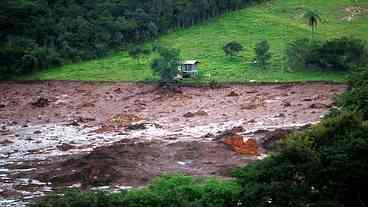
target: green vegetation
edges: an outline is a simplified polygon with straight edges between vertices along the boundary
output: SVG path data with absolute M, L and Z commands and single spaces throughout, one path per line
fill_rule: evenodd
M 166 33 L 173 29 L 188 27 L 225 13 L 245 7 L 260 0 L 147 0 L 143 1 L 129 0 L 98 0 L 94 1 L 88 0 L 71 0 L 67 2 L 60 0 L 47 1 L 43 0 L 2 0 L 0 10 L 0 80 L 9 76 L 19 75 L 71 62 L 102 57 L 116 50 L 126 49 L 127 45 L 139 43 Z
M 216 18 L 187 29 L 180 29 L 160 38 L 161 44 L 180 49 L 184 59 L 197 59 L 201 61 L 199 69 L 205 76 L 201 81 L 209 81 L 228 82 L 249 80 L 266 81 L 282 81 L 329 80 L 344 81 L 346 77 L 345 73 L 322 71 L 315 68 L 306 71 L 303 67 L 296 67 L 291 70 L 287 69 L 285 49 L 287 44 L 297 39 L 310 37 L 310 30 L 303 17 L 305 12 L 312 9 L 319 11 L 323 20 L 315 34 L 315 39 L 330 39 L 349 35 L 362 39 L 367 40 L 368 27 L 366 14 L 357 15 L 350 21 L 346 20 L 350 14 L 344 10 L 354 4 L 349 0 L 332 0 L 328 1 L 316 0 L 275 0 L 268 3 L 264 3 L 226 14 L 222 17 Z M 71 64 L 30 75 L 20 79 L 36 79 L 47 80 L 51 79 L 74 80 L 116 80 L 133 81 L 158 80 L 158 77 L 154 76 L 150 69 L 151 56 L 142 59 L 141 64 L 137 64 L 135 60 L 129 57 L 126 52 L 121 52 L 102 59 L 88 61 L 76 64 Z M 265 39 L 269 41 L 272 55 L 270 69 L 265 71 L 251 63 L 255 55 L 253 49 L 258 42 Z M 237 41 L 245 47 L 243 58 L 236 58 L 232 59 L 226 58 L 222 48 L 225 44 L 232 41 Z M 367 2 L 359 1 L 359 5 L 364 8 L 368 6 Z
M 154 180 L 150 185 L 145 188 L 119 192 L 120 193 L 107 194 L 99 192 L 87 192 L 81 193 L 77 191 L 67 191 L 63 197 L 55 196 L 48 197 L 44 201 L 34 205 L 31 207 L 117 207 L 175 207 L 188 207 L 192 206 L 215 207 L 236 206 L 238 194 L 240 190 L 239 186 L 234 182 L 223 182 L 212 179 L 195 178 L 188 176 L 178 174 L 176 175 L 165 175 Z
M 180 58 L 180 51 L 177 49 L 169 48 L 161 46 L 158 46 L 154 49 L 158 52 L 159 56 L 160 57 L 158 57 L 152 61 L 151 67 L 155 73 L 159 75 L 160 79 L 160 83 L 161 85 L 166 87 L 170 87 L 174 85 L 176 81 L 175 79 L 179 71 L 178 70 L 179 64 L 181 59 Z
M 255 48 L 255 52 L 256 56 L 255 58 L 256 64 L 263 68 L 264 69 L 271 63 L 269 62 L 271 58 L 272 57 L 270 51 L 269 53 L 270 48 L 269 44 L 267 40 L 265 40 L 258 43 L 257 44 Z
M 233 41 L 231 42 L 230 42 L 224 45 L 223 49 L 226 56 L 235 57 L 233 56 L 238 56 L 240 52 L 244 50 L 243 46 L 240 43 Z
M 351 72 L 354 68 L 366 66 L 368 63 L 368 47 L 366 42 L 359 39 L 343 37 L 325 41 L 317 41 L 306 39 L 300 39 L 293 42 L 288 45 L 287 52 L 288 63 L 290 67 L 296 67 L 300 65 L 307 69 L 318 67 L 322 70 L 329 71 L 344 71 Z

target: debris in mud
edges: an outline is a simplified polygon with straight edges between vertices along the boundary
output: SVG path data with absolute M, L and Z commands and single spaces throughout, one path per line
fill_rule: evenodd
M 32 133 L 34 134 L 42 134 L 42 131 L 38 130 L 37 130 Z
M 99 129 L 92 131 L 96 133 L 115 132 L 119 132 L 122 128 L 126 128 L 127 127 L 133 123 L 137 122 L 142 120 L 143 119 L 135 115 L 129 114 L 120 114 L 114 116 L 100 127 Z
M 3 140 L 0 140 L 0 145 L 7 145 L 15 143 L 14 142 L 7 139 Z
M 314 103 L 310 105 L 310 108 L 315 109 L 326 109 L 331 107 L 331 106 L 326 104 L 320 103 Z
M 198 111 L 196 112 L 188 112 L 183 115 L 183 117 L 190 118 L 197 116 L 208 116 L 208 113 L 204 111 Z
M 75 149 L 76 147 L 70 144 L 64 143 L 62 144 L 57 146 L 57 150 L 58 149 L 61 151 L 68 151 L 72 149 Z
M 3 136 L 12 134 L 13 133 L 9 130 L 5 128 L 1 128 L 3 129 L 0 129 L 0 135 L 4 135 Z
M 240 95 L 234 91 L 232 91 L 226 96 L 231 97 L 236 97 Z
M 31 103 L 32 106 L 39 107 L 45 107 L 49 106 L 50 102 L 49 99 L 41 97 L 39 98 L 35 101 Z
M 283 107 L 291 107 L 292 106 L 290 102 L 288 101 L 283 101 L 282 104 Z
M 243 132 L 244 130 L 245 129 L 241 126 L 236 126 L 238 127 L 233 127 L 232 129 L 226 130 L 222 132 L 218 135 L 216 136 L 214 140 L 220 140 L 225 141 L 223 140 L 227 137 L 233 136 L 237 133 Z
M 243 136 L 236 134 L 230 134 L 225 137 L 224 138 L 224 143 L 232 147 L 233 150 L 241 154 L 252 156 L 255 156 L 259 155 L 259 151 L 258 153 L 259 147 L 255 139 L 245 138 Z
M 74 183 L 81 182 L 83 187 L 104 185 L 109 184 L 114 181 L 119 177 L 119 172 L 113 168 L 118 164 L 114 157 L 112 157 L 106 149 L 102 147 L 94 150 L 88 155 L 84 157 L 77 159 L 72 159 L 65 161 L 62 165 L 72 169 L 66 172 L 60 172 L 63 174 L 57 174 L 50 177 L 47 175 L 41 175 L 40 180 L 50 181 L 57 184 L 70 183 Z

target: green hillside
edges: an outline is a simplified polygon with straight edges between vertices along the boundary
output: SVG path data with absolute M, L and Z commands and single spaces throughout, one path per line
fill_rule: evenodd
M 352 36 L 368 40 L 368 0 L 360 0 L 356 6 L 359 6 L 360 13 L 351 17 L 351 8 L 355 5 L 352 0 L 276 0 L 234 12 L 188 29 L 182 29 L 161 37 L 159 42 L 172 47 L 179 48 L 184 59 L 197 59 L 201 61 L 200 70 L 203 78 L 201 81 L 215 80 L 220 82 L 253 80 L 262 81 L 294 81 L 317 80 L 332 80 L 341 81 L 345 79 L 346 74 L 299 68 L 287 69 L 283 60 L 285 47 L 288 42 L 300 38 L 311 36 L 311 31 L 302 16 L 307 9 L 313 9 L 320 12 L 323 22 L 318 27 L 316 36 L 321 39 L 327 39 L 344 36 Z M 67 65 L 38 73 L 22 78 L 23 79 L 60 80 L 112 80 L 135 81 L 152 80 L 156 79 L 149 68 L 151 57 L 143 58 L 140 64 L 128 56 L 126 52 L 120 52 L 106 58 Z M 258 68 L 250 63 L 254 55 L 254 47 L 257 42 L 266 38 L 270 43 L 273 56 L 271 68 L 265 70 Z M 225 56 L 222 48 L 224 44 L 231 41 L 239 41 L 245 48 L 242 58 L 231 59 Z

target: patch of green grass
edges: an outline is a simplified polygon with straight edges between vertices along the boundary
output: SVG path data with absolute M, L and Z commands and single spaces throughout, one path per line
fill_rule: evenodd
M 311 36 L 311 31 L 302 16 L 305 10 L 312 9 L 319 11 L 323 20 L 317 29 L 316 37 L 322 39 L 329 39 L 344 36 L 352 36 L 368 40 L 368 34 L 367 14 L 355 17 L 352 21 L 347 21 L 348 12 L 344 9 L 353 5 L 351 0 L 275 0 L 233 12 L 187 29 L 182 29 L 161 37 L 160 42 L 169 46 L 181 49 L 183 59 L 197 59 L 201 61 L 199 69 L 202 74 L 201 82 L 212 80 L 220 82 L 237 82 L 253 80 L 260 81 L 315 81 L 324 80 L 345 81 L 345 73 L 328 72 L 319 70 L 308 70 L 299 68 L 287 69 L 285 61 L 284 51 L 287 43 L 296 39 Z M 126 52 L 120 52 L 108 57 L 75 64 L 70 64 L 33 74 L 21 79 L 62 80 L 99 80 L 134 81 L 157 80 L 150 68 L 151 56 L 143 58 L 140 64 L 128 56 Z M 250 63 L 254 56 L 254 48 L 257 42 L 266 38 L 270 44 L 273 56 L 271 67 L 265 70 L 258 68 Z M 224 44 L 231 41 L 238 41 L 246 48 L 241 57 L 232 59 L 225 56 L 222 48 Z M 359 5 L 368 9 L 368 2 Z

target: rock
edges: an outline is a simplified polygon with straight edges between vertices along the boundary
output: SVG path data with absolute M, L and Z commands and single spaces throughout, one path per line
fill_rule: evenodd
M 128 125 L 127 129 L 130 130 L 144 130 L 148 128 L 146 127 L 145 123 L 140 123 L 138 124 L 132 124 Z
M 283 107 L 291 107 L 291 103 L 287 101 L 283 101 L 282 104 Z
M 208 113 L 204 111 L 199 111 L 195 112 L 194 113 L 192 112 L 187 112 L 187 113 L 183 115 L 183 117 L 190 118 L 196 116 L 208 116 Z
M 321 103 L 314 103 L 310 105 L 310 108 L 315 109 L 323 109 L 330 108 L 330 105 L 328 105 Z
M 277 114 L 273 117 L 276 118 L 283 118 L 287 116 L 283 113 L 278 113 L 280 114 Z
M 234 91 L 232 91 L 226 96 L 231 97 L 235 97 L 240 95 Z
M 41 97 L 39 98 L 35 101 L 30 104 L 34 106 L 37 107 L 47 107 L 50 103 L 50 101 L 46 98 Z
M 115 94 L 116 93 L 121 94 L 122 92 L 121 88 L 117 88 L 113 90 Z
M 61 151 L 68 151 L 72 149 L 75 149 L 76 147 L 70 144 L 64 143 L 62 145 L 58 145 L 57 148 L 58 149 Z
M 247 94 L 251 94 L 258 93 L 258 91 L 256 90 L 249 90 L 251 91 L 246 91 Z
M 245 103 L 247 104 L 242 104 L 240 107 L 241 110 L 252 110 L 257 108 L 258 106 L 256 104 L 252 103 Z
M 37 130 L 32 133 L 34 134 L 41 134 L 43 132 L 39 130 Z
M 4 135 L 3 136 L 7 135 L 11 135 L 13 133 L 11 131 L 5 128 L 6 129 L 1 129 L 0 131 L 0 135 Z
M 14 142 L 7 139 L 3 140 L 0 140 L 0 145 L 9 145 L 14 143 Z

